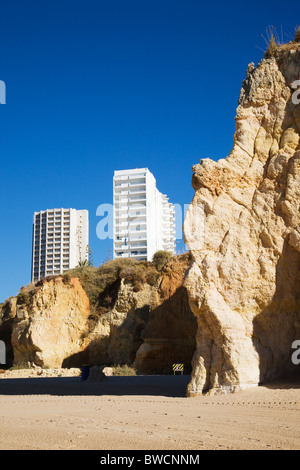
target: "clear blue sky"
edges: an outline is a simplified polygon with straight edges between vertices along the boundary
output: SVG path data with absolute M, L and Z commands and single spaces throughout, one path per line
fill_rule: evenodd
M 7 103 L 0 106 L 0 154 L 1 158 L 0 207 L 1 224 L 0 237 L 0 302 L 19 291 L 20 287 L 30 282 L 31 260 L 32 217 L 34 212 L 55 207 L 70 207 L 90 210 L 90 242 L 95 265 L 103 262 L 112 243 L 108 240 L 100 241 L 96 235 L 96 226 L 100 219 L 95 215 L 98 204 L 112 203 L 112 179 L 114 170 L 147 166 L 155 176 L 159 190 L 167 194 L 174 203 L 187 204 L 192 200 L 191 166 L 206 156 L 215 159 L 227 156 L 233 144 L 234 118 L 241 85 L 248 63 L 261 61 L 265 44 L 261 36 L 270 24 L 291 35 L 300 19 L 299 3 L 292 1 L 225 1 L 204 2 L 194 0 L 0 0 L 0 79 L 6 83 Z

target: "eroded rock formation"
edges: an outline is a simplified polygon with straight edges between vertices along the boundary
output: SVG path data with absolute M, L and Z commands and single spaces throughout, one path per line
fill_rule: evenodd
M 0 339 L 4 340 L 7 347 L 8 366 L 31 364 L 42 367 L 58 368 L 63 367 L 79 367 L 87 363 L 93 365 L 133 364 L 137 351 L 142 351 L 135 366 L 145 372 L 150 372 L 155 368 L 156 373 L 171 372 L 171 364 L 177 360 L 185 363 L 186 368 L 190 366 L 192 355 L 195 349 L 196 320 L 189 307 L 186 290 L 182 285 L 184 274 L 190 263 L 189 254 L 173 258 L 158 279 L 157 284 L 144 282 L 138 285 L 130 280 L 131 265 L 125 273 L 128 277 L 112 277 L 99 297 L 97 307 L 91 305 L 90 300 L 77 277 L 65 278 L 61 276 L 46 279 L 22 289 L 17 297 L 7 300 L 0 310 Z M 151 347 L 142 348 L 143 343 L 149 339 Z M 158 347 L 158 355 L 153 353 L 153 343 Z
M 246 386 L 255 385 L 295 370 L 291 360 L 291 343 L 300 337 L 300 204 L 300 106 L 295 99 L 295 81 L 300 79 L 300 46 L 299 39 L 278 48 L 272 57 L 267 56 L 256 66 L 250 63 L 241 91 L 236 117 L 236 126 L 233 149 L 227 158 L 216 161 L 205 159 L 193 167 L 192 183 L 195 193 L 184 223 L 185 240 L 191 251 L 193 262 L 185 284 L 188 290 L 191 307 L 198 321 L 197 348 L 193 358 L 193 371 L 187 394 L 192 396 L 206 392 L 234 391 Z
M 89 315 L 89 300 L 77 278 L 72 279 L 70 284 L 66 284 L 61 277 L 58 277 L 42 283 L 30 291 L 24 289 L 18 297 L 9 300 L 4 306 L 4 311 L 0 323 L 0 332 L 7 331 L 5 342 L 8 346 L 8 362 L 13 359 L 14 365 L 34 364 L 38 366 L 60 367 L 65 357 L 84 349 L 86 346 L 85 333 Z
M 4 339 L 8 347 L 8 361 L 17 365 L 34 364 L 38 366 L 55 368 L 64 367 L 78 367 L 87 363 L 94 365 L 109 364 L 130 364 L 134 361 L 136 351 L 142 343 L 141 332 L 146 326 L 149 316 L 149 310 L 155 305 L 156 295 L 156 289 L 147 284 L 138 292 L 134 292 L 133 286 L 121 280 L 109 287 L 115 291 L 115 298 L 111 299 L 111 305 L 96 316 L 91 310 L 89 299 L 78 278 L 72 278 L 67 282 L 63 277 L 58 277 L 38 282 L 35 286 L 23 289 L 17 297 L 10 299 L 4 304 L 0 318 L 0 337 Z

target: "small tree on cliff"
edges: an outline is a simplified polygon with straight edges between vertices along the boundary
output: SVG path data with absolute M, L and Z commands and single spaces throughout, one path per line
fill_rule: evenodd
M 87 258 L 83 260 L 80 260 L 78 264 L 78 267 L 94 266 L 93 264 L 92 251 L 88 244 L 87 246 L 86 253 L 87 254 Z
M 172 257 L 172 253 L 167 251 L 162 250 L 158 250 L 153 256 L 152 263 L 155 267 L 157 270 L 161 271 L 166 264 Z

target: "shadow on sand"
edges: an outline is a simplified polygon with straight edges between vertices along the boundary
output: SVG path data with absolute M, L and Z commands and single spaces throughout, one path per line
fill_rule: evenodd
M 299 373 L 288 376 L 284 376 L 266 383 L 263 383 L 260 385 L 270 389 L 300 389 L 300 373 Z
M 190 379 L 190 375 L 178 375 L 174 376 L 168 375 L 163 376 L 128 376 L 108 377 L 104 382 L 93 382 L 83 381 L 80 377 L 18 378 L 0 379 L 0 395 L 43 395 L 66 396 L 94 396 L 108 395 L 115 396 L 130 395 L 174 397 L 185 397 L 186 389 Z

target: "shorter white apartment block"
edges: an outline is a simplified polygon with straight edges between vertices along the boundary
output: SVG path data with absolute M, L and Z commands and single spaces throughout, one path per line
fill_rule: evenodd
M 43 211 L 34 213 L 33 222 L 32 274 L 32 282 L 36 281 L 47 276 L 60 274 L 77 266 L 79 262 L 88 259 L 89 227 L 87 210 L 65 209 L 50 209 Z
M 152 173 L 146 168 L 140 169 L 114 171 L 114 218 L 114 248 L 113 255 L 114 259 L 122 257 L 130 257 L 139 260 L 146 260 L 151 261 L 155 253 L 160 250 L 165 250 L 175 254 L 175 209 L 166 196 L 159 192 L 156 186 L 156 181 Z

